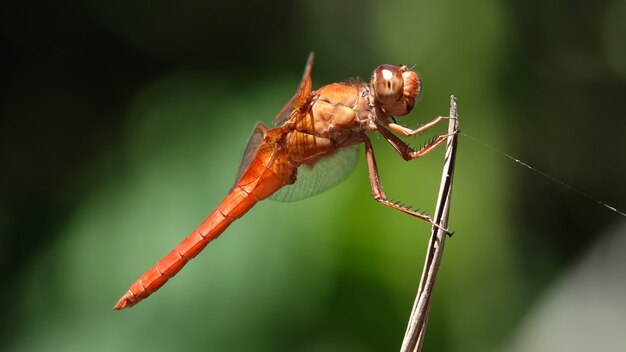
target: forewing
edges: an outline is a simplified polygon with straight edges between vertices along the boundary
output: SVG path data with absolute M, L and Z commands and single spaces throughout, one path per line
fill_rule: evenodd
M 304 164 L 298 168 L 296 181 L 294 184 L 285 186 L 272 195 L 269 199 L 287 202 L 294 201 L 322 193 L 344 180 L 349 176 L 356 165 L 358 158 L 358 146 L 350 146 L 341 150 L 329 157 L 322 159 L 312 166 Z
M 314 54 L 311 52 L 308 58 L 300 84 L 295 94 L 281 110 L 274 119 L 273 122 L 276 125 L 280 124 L 292 117 L 306 102 L 312 88 L 311 73 L 314 60 Z

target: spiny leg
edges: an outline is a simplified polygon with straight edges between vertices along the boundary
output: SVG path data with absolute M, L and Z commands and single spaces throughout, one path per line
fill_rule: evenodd
M 365 144 L 365 148 L 368 171 L 373 198 L 380 203 L 384 205 L 421 219 L 430 223 L 441 230 L 445 231 L 448 236 L 452 234 L 446 229 L 441 228 L 438 224 L 434 223 L 431 217 L 420 212 L 390 201 L 385 194 L 383 190 L 376 162 L 372 145 L 370 140 L 367 136 L 363 136 L 363 140 Z
M 439 116 L 431 121 L 421 126 L 414 130 L 412 130 L 406 127 L 399 125 L 394 122 L 394 123 L 389 122 L 384 124 L 388 127 L 393 131 L 399 134 L 406 136 L 413 136 L 433 127 L 438 123 L 445 119 L 451 118 L 447 116 Z
M 409 161 L 423 156 L 429 153 L 444 142 L 450 136 L 454 135 L 456 133 L 452 133 L 438 136 L 418 150 L 413 149 L 398 137 L 380 125 L 377 130 L 390 144 L 402 157 L 404 160 Z

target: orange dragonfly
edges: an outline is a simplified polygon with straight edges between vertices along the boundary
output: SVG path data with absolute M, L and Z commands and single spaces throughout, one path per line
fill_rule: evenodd
M 358 144 L 364 143 L 369 176 L 373 198 L 382 204 L 432 223 L 432 219 L 428 216 L 389 200 L 383 191 L 371 142 L 365 132 L 379 132 L 406 161 L 418 158 L 428 153 L 445 141 L 449 135 L 440 135 L 418 150 L 414 150 L 390 131 L 405 136 L 412 136 L 430 128 L 447 117 L 441 116 L 414 130 L 398 125 L 393 117 L 407 115 L 413 108 L 422 88 L 418 75 L 406 66 L 380 65 L 374 71 L 370 82 L 333 83 L 312 91 L 311 73 L 314 59 L 312 52 L 308 58 L 301 82 L 294 96 L 277 115 L 273 122 L 280 127 L 270 129 L 260 122 L 255 128 L 246 147 L 235 184 L 216 210 L 173 250 L 139 278 L 118 301 L 114 308 L 118 310 L 135 305 L 160 288 L 211 241 L 220 235 L 231 223 L 245 214 L 259 201 L 269 197 L 284 201 L 291 201 L 317 194 L 329 188 L 349 175 L 350 171 L 356 164 Z

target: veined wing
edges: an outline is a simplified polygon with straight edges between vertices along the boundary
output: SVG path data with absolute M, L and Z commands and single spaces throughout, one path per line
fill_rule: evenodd
M 236 179 L 235 184 L 237 184 L 250 164 L 254 159 L 258 151 L 261 146 L 268 129 L 263 123 L 259 122 L 255 127 L 249 139 L 243 154 L 242 159 L 238 171 Z
M 358 146 L 352 146 L 341 149 L 331 156 L 320 160 L 312 166 L 304 164 L 298 168 L 296 180 L 294 184 L 284 186 L 271 196 L 270 195 L 269 199 L 286 202 L 299 200 L 308 197 L 324 192 L 344 180 L 349 176 L 356 165 L 358 158 Z
M 290 119 L 296 113 L 300 112 L 301 108 L 307 101 L 307 97 L 310 95 L 312 86 L 311 75 L 312 68 L 314 61 L 314 54 L 312 51 L 308 57 L 304 72 L 299 86 L 295 94 L 281 110 L 274 119 L 273 122 L 276 125 L 280 124 Z

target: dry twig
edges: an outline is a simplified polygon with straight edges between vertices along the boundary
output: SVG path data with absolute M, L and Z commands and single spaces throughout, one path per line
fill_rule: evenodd
M 412 352 L 421 351 L 423 342 L 433 289 L 436 277 L 442 258 L 446 236 L 446 232 L 440 229 L 448 228 L 448 221 L 457 145 L 458 133 L 448 137 L 439 195 L 433 221 L 441 227 L 439 228 L 433 226 L 418 291 L 410 317 L 400 352 Z M 458 132 L 457 98 L 451 95 L 450 106 L 450 115 L 448 133 Z

